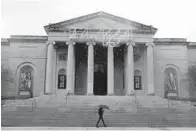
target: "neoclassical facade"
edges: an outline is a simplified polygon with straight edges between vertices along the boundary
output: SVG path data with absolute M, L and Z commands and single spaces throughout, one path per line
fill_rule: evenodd
M 196 92 L 190 90 L 188 78 L 188 67 L 196 64 L 196 43 L 190 42 L 183 38 L 153 38 L 157 31 L 154 27 L 145 25 L 103 12 L 98 12 L 69 20 L 44 26 L 47 36 L 10 36 L 12 38 L 2 39 L 1 43 L 2 47 L 2 67 L 4 71 L 5 80 L 3 80 L 2 91 L 2 96 L 7 97 L 15 97 L 26 96 L 30 97 L 39 96 L 46 94 L 50 94 L 63 96 L 67 93 L 75 95 L 120 95 L 120 96 L 137 94 L 137 96 L 154 95 L 162 97 L 172 96 L 178 98 L 186 98 L 195 97 Z

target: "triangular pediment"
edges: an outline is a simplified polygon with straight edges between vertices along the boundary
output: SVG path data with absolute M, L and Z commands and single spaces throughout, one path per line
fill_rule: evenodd
M 73 28 L 80 29 L 123 29 L 132 28 L 132 26 L 130 25 L 125 24 L 121 22 L 116 21 L 106 17 L 100 16 L 99 16 L 86 20 L 79 22 L 74 23 L 70 25 L 65 25 L 65 27 L 75 29 Z
M 150 26 L 135 22 L 127 19 L 110 14 L 103 12 L 99 12 L 95 13 L 79 17 L 75 18 L 69 20 L 56 23 L 45 26 L 47 33 L 49 28 L 61 29 L 129 29 L 148 30 L 155 31 L 155 33 L 157 29 Z

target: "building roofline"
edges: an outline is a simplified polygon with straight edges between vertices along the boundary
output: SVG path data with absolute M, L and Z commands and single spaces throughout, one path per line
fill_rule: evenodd
M 20 42 L 21 41 L 32 42 L 36 41 L 37 42 L 44 42 L 48 40 L 48 36 L 44 36 L 32 35 L 11 35 L 10 38 L 1 38 L 1 44 L 6 45 L 11 43 L 9 42 Z
M 156 45 L 189 45 L 190 42 L 186 40 L 188 39 L 184 38 L 154 38 L 153 41 Z
M 14 39 L 47 39 L 48 37 L 49 36 L 45 36 L 33 35 L 11 35 L 11 37 L 9 38 Z
M 9 45 L 10 43 L 8 39 L 9 38 L 1 38 L 1 45 Z
M 154 38 L 153 41 L 156 45 L 187 45 L 187 47 L 192 48 L 196 48 L 196 42 L 191 42 L 186 40 L 188 39 L 184 38 Z
M 187 39 L 185 38 L 154 38 L 154 42 L 187 42 Z
M 190 42 L 188 46 L 190 48 L 196 48 L 196 42 Z
M 190 42 L 189 46 L 190 45 L 196 45 L 196 42 Z
M 121 17 L 108 13 L 102 11 L 98 11 L 100 12 L 97 12 L 81 16 L 73 18 L 63 21 L 50 24 L 49 24 L 45 26 L 44 27 L 44 28 L 47 34 L 48 32 L 49 27 L 55 26 L 63 23 L 68 24 L 69 24 L 79 21 L 83 19 L 87 19 L 92 17 L 93 19 L 93 17 L 102 15 L 111 16 L 113 18 L 123 21 L 127 23 L 132 24 L 136 26 L 139 26 L 144 27 L 150 30 L 152 30 L 153 34 L 155 34 L 157 30 L 157 28 L 156 28 L 151 25 L 147 25 L 137 22 Z

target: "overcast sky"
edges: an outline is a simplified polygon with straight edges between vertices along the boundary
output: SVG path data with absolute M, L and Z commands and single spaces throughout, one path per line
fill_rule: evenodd
M 153 26 L 159 29 L 154 37 L 163 38 L 186 38 L 190 41 L 196 41 L 196 0 L 1 0 L 1 25 L 2 37 L 8 37 L 11 35 L 46 35 L 45 31 L 43 27 L 48 24 L 57 22 L 88 14 L 93 13 L 98 11 L 102 11 L 106 12 L 122 17 L 144 24 Z

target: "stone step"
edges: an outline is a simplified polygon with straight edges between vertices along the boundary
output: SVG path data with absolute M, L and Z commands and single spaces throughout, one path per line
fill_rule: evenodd
M 175 110 L 168 109 L 168 103 L 164 100 L 157 97 L 144 97 L 139 97 L 138 102 L 139 104 L 135 103 L 134 97 L 102 96 L 95 97 L 89 96 L 69 96 L 67 101 L 62 97 L 49 96 L 51 97 L 44 97 L 42 102 L 42 99 L 37 99 L 35 108 L 33 109 L 30 107 L 24 107 L 20 106 L 16 108 L 12 112 L 6 110 L 10 107 L 2 108 L 2 125 L 11 125 L 30 126 L 34 125 L 39 126 L 74 126 L 78 127 L 83 126 L 95 126 L 98 119 L 97 108 L 100 103 L 108 105 L 112 110 L 105 110 L 104 117 L 105 121 L 111 126 L 120 126 L 124 127 L 129 126 L 143 127 L 152 126 L 174 126 L 178 127 L 188 125 L 195 125 L 196 119 L 196 115 L 193 115 L 193 110 L 189 112 L 188 106 L 176 104 Z M 153 101 L 155 100 L 159 100 L 159 102 Z M 170 112 L 173 111 L 173 113 Z

